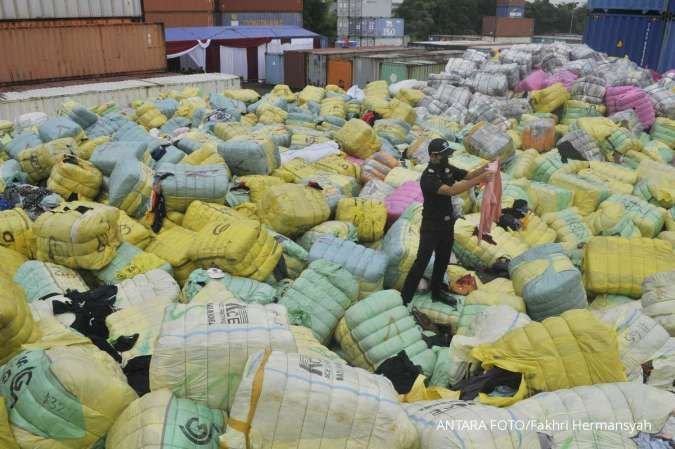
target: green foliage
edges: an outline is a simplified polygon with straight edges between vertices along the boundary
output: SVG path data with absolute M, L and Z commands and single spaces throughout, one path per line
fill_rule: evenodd
M 334 40 L 337 32 L 337 17 L 334 12 L 330 12 L 331 6 L 334 2 L 331 0 L 305 0 L 303 8 L 303 27 L 318 34 L 328 37 L 330 41 Z
M 526 3 L 525 13 L 526 17 L 530 17 L 535 19 L 535 34 L 569 33 L 572 26 L 572 33 L 582 34 L 584 30 L 587 15 L 587 11 L 584 5 L 577 7 L 572 3 L 557 5 L 552 4 L 549 0 L 536 0 L 531 3 Z M 574 14 L 574 20 L 571 19 Z

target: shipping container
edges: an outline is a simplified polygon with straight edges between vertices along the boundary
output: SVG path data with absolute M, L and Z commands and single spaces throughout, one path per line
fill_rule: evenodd
M 483 16 L 482 31 L 483 36 L 508 37 L 531 37 L 534 32 L 534 20 L 530 18 L 513 18 L 489 16 Z
M 196 11 L 198 12 L 160 12 L 146 13 L 145 16 L 145 23 L 160 23 L 164 24 L 165 28 L 184 27 L 198 27 L 215 26 L 214 14 L 211 12 Z
M 324 87 L 326 86 L 327 74 L 327 56 L 322 54 L 310 53 L 307 56 L 307 63 L 306 67 L 307 77 L 307 84 L 315 86 Z
M 238 12 L 234 13 L 216 13 L 215 20 L 217 26 L 278 26 L 282 25 L 303 27 L 303 21 L 302 13 L 294 12 Z
M 82 18 L 134 17 L 142 17 L 143 13 L 141 0 L 62 0 L 58 1 L 52 0 L 0 0 L 0 20 L 28 20 L 51 19 Z
M 595 50 L 604 52 L 611 56 L 622 57 L 626 56 L 639 65 L 648 68 L 657 69 L 665 27 L 664 19 L 659 16 L 611 14 L 591 14 L 588 18 L 584 38 L 584 42 Z
M 669 0 L 588 0 L 587 8 L 590 10 L 615 10 L 619 11 L 623 10 L 628 11 L 639 11 L 643 13 L 652 12 L 662 13 L 667 10 Z
M 666 24 L 658 67 L 658 71 L 662 73 L 675 68 L 675 20 L 671 19 Z
M 391 0 L 337 0 L 337 13 L 338 17 L 391 17 L 392 13 L 392 4 Z
M 216 0 L 216 9 L 220 12 L 303 12 L 303 0 Z
M 378 51 L 378 47 L 400 47 L 406 45 L 406 37 L 382 38 L 360 37 L 362 38 L 354 38 L 358 43 L 359 47 L 365 48 L 366 47 L 373 47 L 373 51 Z
M 97 26 L 112 25 L 134 23 L 143 23 L 143 17 L 138 17 L 136 18 L 94 18 L 72 19 L 57 19 L 35 20 L 0 21 L 0 29 L 19 28 L 41 28 L 65 26 Z
M 8 29 L 0 30 L 0 53 L 3 59 L 13 63 L 0 65 L 0 83 L 15 83 L 54 79 L 64 79 L 117 74 L 157 72 L 166 70 L 166 50 L 163 26 L 139 23 L 114 25 L 66 27 Z
M 193 12 L 202 11 L 215 12 L 215 5 L 214 0 L 143 0 L 143 7 L 145 12 L 176 12 L 180 11 Z
M 381 65 L 380 79 L 384 80 L 391 84 L 408 79 L 415 79 L 419 81 L 424 81 L 428 80 L 430 74 L 439 73 L 443 72 L 445 67 L 445 63 L 437 63 L 432 61 L 420 60 L 411 60 L 409 61 L 383 62 Z
M 306 65 L 307 53 L 306 51 L 287 51 L 283 53 L 284 61 L 284 83 L 293 89 L 303 89 L 307 83 L 306 81 L 307 77 Z
M 516 6 L 497 6 L 496 16 L 503 17 L 520 18 L 524 17 L 524 7 Z
M 362 87 L 373 81 L 380 79 L 380 67 L 383 62 L 387 61 L 391 61 L 403 58 L 405 54 L 399 53 L 384 53 L 379 54 L 356 56 L 353 59 L 353 73 L 352 80 L 353 84 Z
M 369 37 L 400 37 L 404 36 L 404 19 L 397 18 L 353 17 L 338 17 L 338 36 Z
M 269 53 L 265 55 L 265 84 L 284 84 L 284 54 L 271 54 Z
M 346 90 L 352 86 L 352 61 L 345 59 L 330 59 L 327 64 L 327 84 L 331 84 L 336 85 Z
M 524 0 L 497 0 L 497 3 L 496 1 L 497 6 L 516 6 L 523 7 L 524 9 L 526 1 Z

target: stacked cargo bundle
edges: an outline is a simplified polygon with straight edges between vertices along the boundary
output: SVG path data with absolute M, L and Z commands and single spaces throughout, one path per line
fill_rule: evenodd
M 163 23 L 166 28 L 177 27 L 214 26 L 214 0 L 143 0 L 144 5 L 145 19 L 146 23 Z
M 337 6 L 338 20 L 338 44 L 342 46 L 399 46 L 404 44 L 404 20 L 399 18 L 392 18 L 392 0 L 338 0 Z
M 496 16 L 483 16 L 482 34 L 496 39 L 501 38 L 507 38 L 511 41 L 515 38 L 531 38 L 534 32 L 534 19 L 524 17 L 525 0 L 497 0 Z
M 675 67 L 675 26 L 673 26 L 673 14 L 675 10 L 675 1 L 663 0 L 589 0 L 588 7 L 590 12 L 583 41 L 596 50 L 604 52 L 611 56 L 626 57 L 643 67 L 664 72 Z
M 5 0 L 0 3 L 0 51 L 4 64 L 0 64 L 0 84 L 4 84 L 111 75 L 150 73 L 166 70 L 164 35 L 161 26 L 142 23 L 143 11 L 141 0 L 93 0 L 86 2 L 57 2 L 45 0 L 28 1 L 22 0 Z
M 217 26 L 303 26 L 303 21 L 302 13 L 303 9 L 303 0 L 217 0 L 215 20 Z

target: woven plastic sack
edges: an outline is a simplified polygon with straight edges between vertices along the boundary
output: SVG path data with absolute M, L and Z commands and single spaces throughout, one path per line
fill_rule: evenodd
M 266 175 L 278 168 L 280 164 L 280 158 L 278 150 L 276 146 L 271 140 L 264 138 L 253 139 L 243 136 L 231 139 L 218 147 L 219 152 L 234 175 L 240 175 L 240 176 L 257 174 Z
M 195 243 L 196 233 L 181 226 L 173 226 L 158 233 L 146 247 L 146 251 L 168 262 L 171 266 L 176 280 L 182 285 L 186 280 L 192 271 L 197 268 L 196 264 L 190 259 L 189 255 L 190 249 Z
M 545 244 L 554 243 L 557 237 L 556 232 L 552 229 L 537 215 L 531 212 L 530 211 L 521 221 L 521 228 L 514 232 L 517 236 L 531 248 Z
M 555 84 L 540 90 L 532 92 L 530 96 L 533 107 L 536 112 L 552 112 L 561 107 L 564 103 L 570 99 L 570 94 L 562 83 L 555 83 Z
M 543 215 L 542 218 L 546 224 L 556 232 L 557 236 L 557 242 L 562 243 L 578 244 L 587 242 L 593 235 L 592 231 L 584 221 L 576 208 L 568 208 L 558 212 L 550 212 Z
M 357 229 L 359 241 L 364 242 L 373 242 L 382 238 L 384 234 L 384 230 L 387 220 L 387 212 L 385 204 L 380 201 L 361 198 L 344 198 L 337 204 L 336 219 L 340 221 L 344 221 L 353 223 Z
M 675 149 L 675 119 L 668 119 L 664 117 L 658 117 L 655 121 L 652 127 L 650 136 L 651 134 L 652 139 L 660 141 L 667 145 L 671 149 Z
M 258 204 L 262 222 L 269 226 L 276 231 L 289 237 L 298 236 L 329 218 L 330 212 L 327 201 L 320 191 L 314 188 L 295 184 L 285 184 L 271 187 L 264 195 Z
M 245 371 L 246 362 L 249 356 L 260 350 L 271 349 L 292 352 L 296 351 L 295 341 L 289 329 L 285 307 L 273 304 L 267 306 L 234 302 L 190 305 L 175 304 L 167 306 L 160 332 L 150 364 L 150 386 L 153 391 L 162 388 L 167 388 L 179 396 L 220 410 L 228 410 L 234 401 L 235 392 Z
M 101 281 L 106 284 L 115 284 L 123 280 L 132 278 L 137 275 L 146 273 L 154 269 L 161 269 L 171 273 L 171 266 L 164 260 L 151 253 L 148 253 L 128 243 L 124 242 L 118 248 L 116 254 L 111 263 L 102 269 L 94 272 L 94 275 Z
M 637 197 L 630 195 L 613 194 L 606 201 L 621 203 L 625 208 L 628 216 L 639 229 L 643 237 L 652 238 L 656 236 L 660 232 L 664 225 L 665 217 L 661 209 Z
M 35 221 L 33 228 L 36 239 L 36 258 L 42 261 L 56 263 L 74 269 L 82 268 L 92 270 L 101 269 L 111 262 L 121 241 L 118 224 L 119 213 L 117 209 L 95 203 L 73 202 L 62 204 L 58 207 L 43 214 Z
M 93 199 L 97 196 L 102 183 L 103 177 L 93 164 L 89 162 L 72 155 L 62 155 L 57 158 L 56 162 L 52 168 L 50 175 L 47 181 L 47 188 L 52 191 L 67 199 L 71 198 L 71 196 L 76 195 L 78 200 L 89 200 Z
M 228 189 L 230 174 L 226 166 L 220 165 L 213 165 L 193 166 L 185 164 L 175 164 L 163 163 L 156 166 L 156 176 L 161 177 L 161 189 L 166 201 L 166 209 L 180 212 L 184 212 L 191 203 L 196 200 L 207 202 L 224 203 Z
M 32 229 L 33 223 L 24 210 L 19 208 L 15 208 L 8 210 L 0 211 L 0 233 L 1 239 L 0 246 L 13 250 L 18 252 L 26 257 L 33 257 L 35 243 Z
M 642 290 L 641 303 L 644 313 L 655 320 L 668 331 L 671 337 L 675 335 L 675 295 L 673 291 L 673 280 L 675 274 L 672 270 L 667 272 L 656 273 L 645 278 L 643 282 Z
M 4 343 L 0 349 L 0 363 L 4 364 L 8 359 L 21 350 L 21 345 L 27 343 L 35 342 L 40 336 L 40 332 L 34 322 L 31 312 L 20 287 L 12 281 L 12 273 L 3 271 L 0 275 L 0 279 L 3 283 L 3 288 L 0 294 L 0 337 Z M 10 262 L 5 258 L 6 262 Z
M 36 261 L 30 260 L 21 265 L 14 276 L 14 282 L 22 288 L 25 294 L 26 302 L 31 302 L 43 299 L 52 296 L 65 294 L 69 290 L 84 292 L 90 289 L 77 272 L 66 267 L 50 263 Z
M 306 250 L 309 251 L 316 240 L 324 235 L 336 237 L 340 239 L 356 242 L 358 238 L 357 228 L 351 223 L 340 221 L 327 221 L 314 227 L 302 235 L 297 241 L 298 244 Z
M 610 196 L 610 192 L 604 184 L 579 177 L 579 176 L 558 171 L 552 175 L 549 181 L 552 185 L 563 188 L 573 193 L 573 206 L 576 207 L 581 215 L 585 216 L 595 211 L 600 203 Z
M 395 290 L 385 290 L 373 294 L 367 298 L 358 302 L 348 309 L 337 328 L 336 337 L 347 357 L 347 361 L 356 366 L 373 371 L 383 362 L 404 350 L 412 362 L 421 367 L 423 374 L 430 375 L 433 369 L 436 359 L 436 354 L 428 348 L 422 337 L 421 329 L 417 325 L 413 317 L 403 304 L 399 292 Z
M 597 211 L 587 216 L 584 220 L 594 235 L 611 236 L 617 236 L 629 238 L 635 238 L 641 236 L 639 229 L 634 224 L 630 218 L 626 215 L 624 206 L 616 202 L 603 202 L 599 207 Z
M 67 117 L 57 117 L 49 119 L 38 126 L 38 134 L 43 142 L 48 142 L 59 139 L 66 138 L 73 138 L 76 140 L 83 140 L 84 134 L 82 127 Z
M 470 154 L 492 161 L 498 159 L 503 162 L 509 159 L 515 153 L 513 142 L 509 135 L 501 131 L 493 125 L 485 122 L 481 122 L 472 128 L 470 132 L 465 136 L 463 142 L 465 147 Z
M 249 277 L 255 280 L 263 281 L 272 273 L 282 255 L 282 249 L 278 242 L 257 222 L 245 219 L 226 221 L 210 222 L 198 231 L 188 252 L 190 259 L 203 268 L 217 267 L 236 276 Z
M 52 168 L 57 162 L 62 155 L 72 155 L 76 154 L 77 144 L 75 140 L 71 138 L 64 138 L 51 141 L 41 145 L 23 150 L 16 156 L 21 168 L 28 176 L 29 180 L 33 183 L 37 183 L 49 177 Z
M 639 298 L 642 293 L 642 284 L 645 278 L 656 273 L 675 269 L 675 257 L 672 251 L 672 246 L 667 242 L 657 239 L 639 238 L 627 239 L 619 237 L 593 237 L 585 247 L 583 266 L 585 286 L 588 291 L 599 294 L 607 293 L 612 294 L 619 294 Z
M 567 310 L 587 308 L 588 304 L 582 280 L 582 274 L 574 267 L 559 244 L 548 244 L 533 248 L 517 257 L 509 262 L 509 273 L 514 285 L 515 293 L 524 298 L 527 308 L 527 314 L 536 321 L 540 321 L 551 316 L 557 316 Z
M 246 303 L 269 304 L 275 300 L 276 290 L 268 284 L 251 279 L 231 275 L 219 270 L 209 270 L 197 269 L 191 273 L 183 289 L 183 296 L 188 303 L 206 286 L 213 281 L 221 284 L 238 299 Z
M 233 449 L 268 449 L 285 446 L 301 446 L 310 444 L 329 449 L 336 449 L 351 441 L 362 441 L 370 435 L 378 435 L 378 444 L 395 449 L 414 447 L 417 443 L 417 435 L 401 406 L 396 392 L 387 380 L 357 368 L 319 358 L 312 358 L 299 354 L 287 354 L 277 351 L 254 354 L 249 360 L 233 405 L 227 430 L 220 440 L 221 446 Z M 321 415 L 325 425 L 309 424 L 316 415 Z M 299 407 L 300 413 L 275 413 L 290 408 Z M 279 385 L 284 385 L 284 394 L 276 396 L 269 393 L 278 390 Z M 309 386 L 318 384 L 323 385 L 323 389 L 314 389 Z M 364 404 L 356 410 L 348 404 Z M 345 421 L 339 417 L 349 417 Z
M 509 81 L 506 75 L 502 73 L 493 73 L 480 71 L 475 73 L 472 77 L 465 80 L 464 85 L 470 88 L 475 92 L 477 92 L 491 96 L 505 96 L 508 91 L 509 85 Z
M 110 176 L 118 162 L 132 160 L 143 161 L 147 145 L 141 142 L 110 142 L 97 146 L 91 156 L 90 161 L 97 168 L 106 176 Z
M 367 158 L 380 149 L 381 144 L 374 131 L 366 122 L 358 119 L 351 119 L 334 135 L 334 139 L 339 143 L 345 152 L 353 156 L 363 159 Z

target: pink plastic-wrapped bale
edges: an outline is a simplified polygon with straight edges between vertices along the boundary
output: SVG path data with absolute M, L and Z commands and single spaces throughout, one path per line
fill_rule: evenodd
M 520 81 L 516 87 L 516 91 L 523 91 L 527 92 L 536 90 L 540 90 L 546 87 L 544 83 L 548 76 L 548 74 L 541 70 L 534 71 L 524 79 Z
M 390 194 L 386 197 L 385 202 L 388 218 L 388 222 L 392 223 L 396 221 L 412 203 L 416 202 L 423 203 L 423 196 L 420 185 L 418 181 L 407 181 L 397 188 Z
M 566 89 L 570 90 L 571 86 L 578 77 L 574 72 L 565 69 L 556 71 L 552 76 L 547 76 L 543 83 L 545 88 L 557 83 L 562 83 Z
M 645 129 L 651 128 L 655 120 L 655 112 L 653 104 L 645 91 L 639 88 L 632 86 L 618 86 L 616 87 L 608 87 L 605 99 L 608 110 L 608 115 L 630 109 L 634 110 L 640 121 Z
M 359 166 L 363 165 L 365 161 L 365 160 L 348 155 L 347 154 L 346 158 L 348 161 Z

